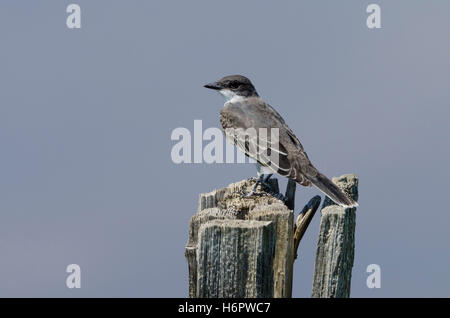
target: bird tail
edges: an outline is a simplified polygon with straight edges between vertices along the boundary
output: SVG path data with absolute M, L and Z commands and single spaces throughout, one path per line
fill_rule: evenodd
M 351 199 L 336 185 L 329 179 L 324 175 L 318 172 L 316 176 L 311 178 L 308 178 L 313 184 L 315 186 L 332 200 L 337 204 L 344 207 L 348 208 L 357 207 L 358 203 Z

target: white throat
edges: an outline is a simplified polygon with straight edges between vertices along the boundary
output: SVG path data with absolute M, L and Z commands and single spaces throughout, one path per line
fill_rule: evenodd
M 245 97 L 237 94 L 231 90 L 229 89 L 222 89 L 218 92 L 225 98 L 226 102 L 236 102 L 244 100 Z

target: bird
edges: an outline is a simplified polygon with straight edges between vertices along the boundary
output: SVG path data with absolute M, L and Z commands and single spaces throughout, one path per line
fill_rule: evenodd
M 291 179 L 303 186 L 308 187 L 315 186 L 337 204 L 346 208 L 355 207 L 359 204 L 350 198 L 328 178 L 314 167 L 298 138 L 286 123 L 280 114 L 260 97 L 251 81 L 247 77 L 240 75 L 228 75 L 215 82 L 209 83 L 203 87 L 219 92 L 225 98 L 225 102 L 220 111 L 220 122 L 227 141 L 233 144 L 246 155 L 256 161 L 258 179 L 248 196 L 255 195 L 257 187 L 260 183 L 264 188 L 272 189 L 269 180 L 274 173 Z M 253 131 L 255 135 L 247 136 L 241 132 Z M 275 131 L 277 136 L 273 136 L 266 131 Z M 279 198 L 286 200 L 280 193 Z

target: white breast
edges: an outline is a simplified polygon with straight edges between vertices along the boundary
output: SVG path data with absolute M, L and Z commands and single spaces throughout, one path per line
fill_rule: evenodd
M 229 89 L 223 89 L 218 92 L 226 99 L 226 103 L 229 102 L 236 102 L 241 101 L 246 97 L 238 95 L 236 93 Z

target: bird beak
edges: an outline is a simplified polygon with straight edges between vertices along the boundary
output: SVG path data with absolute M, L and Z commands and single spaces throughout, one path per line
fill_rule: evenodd
M 203 86 L 206 88 L 207 88 L 215 90 L 220 90 L 224 87 L 222 85 L 217 82 L 212 82 L 214 83 L 210 83 Z

